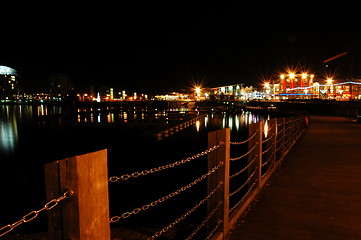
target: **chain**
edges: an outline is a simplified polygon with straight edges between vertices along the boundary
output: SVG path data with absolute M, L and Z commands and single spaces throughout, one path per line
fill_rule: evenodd
M 184 240 L 189 240 L 193 238 L 195 234 L 197 234 L 200 229 L 205 226 L 208 222 L 213 216 L 220 206 L 221 206 L 222 202 L 219 202 L 217 205 L 208 215 L 194 231 Z
M 273 132 L 267 139 L 263 140 L 262 139 L 262 143 L 265 143 L 272 139 L 273 135 L 274 136 Z
M 170 229 L 174 227 L 175 225 L 179 223 L 196 210 L 210 198 L 221 186 L 222 184 L 221 182 L 216 188 L 211 191 L 208 195 L 197 204 L 184 214 L 166 227 L 161 230 L 154 235 L 148 238 L 148 240 L 153 240 L 169 230 Z M 217 204 L 220 205 L 220 203 Z
M 256 130 L 253 134 L 252 136 L 251 136 L 247 139 L 241 142 L 230 142 L 230 144 L 235 145 L 240 145 L 245 143 L 249 141 L 255 137 L 258 132 L 258 130 Z
M 266 153 L 273 147 L 274 143 L 272 142 L 271 146 L 269 148 L 262 152 L 262 156 L 263 155 Z
M 241 142 L 230 142 L 230 144 L 234 145 L 238 145 L 243 144 L 251 140 L 253 140 L 251 139 L 255 137 L 258 132 L 258 130 L 257 130 L 251 135 L 253 136 L 251 136 L 247 139 Z
M 222 220 L 219 220 L 217 223 L 217 224 L 209 234 L 205 240 L 207 240 L 211 239 L 211 236 L 212 238 L 214 234 L 217 230 L 221 224 L 222 222 Z
M 258 142 L 256 142 L 251 149 L 241 156 L 234 158 L 230 158 L 230 161 L 235 161 L 239 160 L 243 158 L 252 152 L 258 144 Z
M 231 175 L 230 176 L 229 178 L 231 179 L 237 176 L 242 173 L 250 167 L 254 162 L 258 156 L 258 154 L 256 154 L 252 160 L 246 165 L 248 166 L 246 166 L 238 172 Z
M 51 200 L 44 205 L 44 207 L 38 210 L 32 211 L 22 217 L 23 218 L 11 224 L 9 224 L 1 228 L 0 229 L 0 237 L 10 232 L 23 223 L 25 223 L 29 222 L 33 220 L 37 217 L 39 213 L 45 210 L 49 211 L 50 210 L 56 206 L 58 205 L 58 203 L 74 194 L 73 193 L 72 191 L 66 191 L 63 195 L 58 198 L 54 199 Z
M 229 211 L 229 213 L 233 212 L 245 199 L 249 197 L 249 195 L 255 186 L 258 180 L 256 180 L 250 187 L 249 189 L 241 199 L 241 200 L 232 207 Z
M 127 180 L 131 178 L 136 178 L 140 176 L 144 176 L 153 173 L 170 168 L 178 166 L 182 164 L 184 164 L 193 160 L 199 158 L 212 152 L 224 145 L 224 143 L 220 141 L 220 144 L 212 147 L 202 152 L 182 160 L 169 164 L 147 170 L 144 170 L 140 172 L 135 172 L 131 174 L 125 174 L 119 177 L 118 176 L 114 176 L 110 177 L 108 181 L 111 182 L 116 182 L 120 180 Z
M 262 167 L 263 167 L 269 163 L 272 159 L 274 157 L 274 153 L 273 151 L 271 155 L 270 153 L 270 155 L 266 160 L 263 164 L 262 162 Z
M 229 194 L 229 197 L 231 197 L 237 193 L 245 187 L 250 181 L 255 174 L 258 168 L 255 168 L 254 170 L 250 175 L 244 184 L 237 189 L 233 192 Z
M 113 216 L 109 221 L 113 223 L 119 221 L 120 219 L 124 219 L 130 217 L 131 215 L 135 215 L 142 211 L 147 210 L 151 207 L 153 207 L 169 199 L 192 187 L 213 173 L 220 168 L 223 164 L 223 161 L 213 168 L 208 172 L 200 177 L 189 184 L 181 188 L 176 191 L 169 194 L 159 199 L 148 204 L 143 205 L 142 207 L 136 208 L 129 212 L 126 212 L 119 216 Z

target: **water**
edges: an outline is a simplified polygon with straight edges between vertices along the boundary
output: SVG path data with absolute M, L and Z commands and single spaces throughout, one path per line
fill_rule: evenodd
M 125 123 L 146 121 L 150 119 L 159 126 L 165 126 L 171 122 L 172 113 L 153 109 L 137 108 L 125 111 L 114 108 L 71 108 L 63 106 L 49 105 L 0 105 L 0 185 L 2 193 L 2 198 L 0 208 L 0 226 L 14 222 L 30 211 L 42 208 L 45 201 L 45 188 L 43 167 L 45 163 L 95 151 L 102 149 L 108 149 L 108 171 L 110 176 L 125 174 L 152 168 L 184 159 L 207 149 L 207 134 L 211 131 L 227 127 L 231 127 L 231 141 L 238 141 L 247 138 L 247 127 L 250 123 L 259 121 L 263 116 L 257 116 L 249 112 L 229 115 L 224 113 L 216 114 L 209 114 L 203 119 L 191 126 L 160 141 L 153 137 L 146 134 L 149 129 L 144 128 L 132 129 L 121 127 L 107 127 L 107 123 Z M 152 185 L 144 184 L 144 178 L 135 180 L 127 186 L 122 183 L 116 183 L 110 186 L 111 216 L 116 215 L 127 209 L 144 204 L 144 199 L 152 199 L 187 183 L 206 168 L 206 160 L 200 160 L 188 166 L 182 166 L 175 173 L 172 169 L 166 173 L 161 173 L 151 179 Z M 40 216 L 38 222 L 28 226 L 21 227 L 20 232 L 43 228 L 46 216 Z M 178 115 L 188 109 L 173 109 Z M 95 124 L 104 123 L 101 127 L 91 127 Z M 90 123 L 89 127 L 84 127 L 80 123 Z

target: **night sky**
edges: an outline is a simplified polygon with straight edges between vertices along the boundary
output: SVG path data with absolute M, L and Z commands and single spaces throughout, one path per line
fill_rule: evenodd
M 320 77 L 326 70 L 322 61 L 344 51 L 348 51 L 347 55 L 330 63 L 331 70 L 344 77 L 355 76 L 361 74 L 360 55 L 361 18 L 357 1 L 352 6 L 344 1 L 318 3 L 301 1 L 278 2 L 272 1 L 194 1 L 120 1 L 116 2 L 92 1 L 77 4 L 60 1 L 47 4 L 27 3 L 20 6 L 5 6 L 10 10 L 1 15 L 1 44 L 0 65 L 7 65 L 17 70 L 25 87 L 32 89 L 48 89 L 48 74 L 57 73 L 68 73 L 78 89 L 88 89 L 89 84 L 104 84 L 120 89 L 150 92 L 177 90 L 191 87 L 193 83 L 201 83 L 208 87 L 239 83 L 258 85 L 264 80 L 277 75 L 288 66 L 315 73 Z

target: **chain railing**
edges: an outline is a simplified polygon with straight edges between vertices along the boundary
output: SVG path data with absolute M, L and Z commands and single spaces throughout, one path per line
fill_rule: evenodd
M 186 239 L 192 239 L 203 228 L 207 226 L 209 230 L 205 239 L 215 239 L 226 235 L 233 224 L 237 221 L 271 175 L 305 128 L 304 121 L 304 115 L 295 117 L 272 119 L 256 123 L 249 127 L 249 135 L 245 140 L 239 141 L 230 141 L 230 133 L 227 137 L 227 132 L 223 133 L 222 130 L 218 130 L 217 136 L 215 142 L 219 143 L 215 145 L 209 144 L 209 149 L 186 159 L 148 170 L 123 175 L 119 177 L 111 177 L 108 182 L 114 182 L 146 175 L 181 165 L 190 162 L 203 156 L 208 155 L 208 172 L 202 175 L 192 182 L 154 201 L 117 216 L 113 216 L 109 221 L 113 223 L 149 209 L 189 189 L 207 177 L 211 185 L 208 183 L 209 190 L 207 195 L 189 210 L 182 214 L 170 223 L 152 235 L 148 239 L 153 240 L 161 236 L 194 213 L 202 205 L 208 201 L 208 213 L 204 219 L 193 231 Z M 233 155 L 240 153 L 237 157 Z M 212 160 L 215 156 L 217 160 Z
M 0 228 L 0 237 L 1 237 L 8 233 L 12 231 L 17 227 L 24 223 L 27 223 L 33 220 L 38 217 L 39 213 L 43 211 L 48 211 L 52 209 L 57 206 L 60 202 L 68 198 L 73 195 L 73 192 L 69 190 L 70 191 L 66 191 L 63 195 L 58 198 L 53 199 L 46 203 L 42 209 L 32 211 L 25 215 L 19 220 L 11 224 L 5 225 L 4 227 Z
M 167 231 L 172 228 L 194 212 L 202 205 L 211 197 L 215 194 L 217 190 L 221 187 L 222 183 L 220 183 L 217 187 L 212 190 L 209 194 L 194 206 L 180 217 L 178 218 L 173 222 L 167 226 L 163 228 L 163 229 L 152 236 L 148 238 L 148 240 L 152 240 L 160 236 Z M 212 217 L 214 213 L 218 208 L 219 207 L 216 207 L 213 211 L 209 213 L 205 221 L 202 222 L 200 226 L 205 226 L 205 223 Z M 192 233 L 193 235 L 200 230 L 197 227 L 195 231 L 194 229 L 194 234 Z M 221 203 L 220 202 L 217 206 L 220 206 Z M 189 237 L 186 239 L 190 239 Z M 196 231 L 197 229 L 198 229 L 198 231 Z
M 249 128 L 249 136 L 246 140 L 239 142 L 230 142 L 232 147 L 230 155 L 234 155 L 233 150 L 242 144 L 244 153 L 239 156 L 230 158 L 231 164 L 229 178 L 230 184 L 230 188 L 228 197 L 230 202 L 229 208 L 227 212 L 229 220 L 228 230 L 239 219 L 246 210 L 249 205 L 270 177 L 275 170 L 281 163 L 285 156 L 301 135 L 306 127 L 305 115 L 296 115 L 291 117 L 266 120 L 253 124 Z M 242 163 L 237 165 L 232 163 L 238 162 Z
M 123 219 L 129 218 L 131 216 L 150 209 L 172 198 L 177 196 L 193 187 L 210 176 L 216 174 L 223 166 L 225 162 L 219 162 L 217 165 L 211 168 L 205 173 L 201 175 L 197 178 L 191 182 L 176 190 L 158 199 L 147 204 L 145 204 L 130 211 L 125 212 L 119 215 L 116 215 L 110 218 L 110 223 L 115 223 Z M 194 160 L 210 154 L 214 152 L 223 147 L 224 147 L 225 143 L 220 141 L 215 145 L 210 147 L 206 150 L 202 152 L 182 160 L 148 170 L 143 171 L 139 172 L 135 172 L 131 174 L 126 174 L 119 177 L 115 176 L 110 178 L 108 182 L 116 182 L 120 180 L 126 181 L 130 178 L 136 178 L 140 176 L 144 176 L 164 170 L 176 167 L 190 162 Z M 202 199 L 189 210 L 187 211 L 168 225 L 164 227 L 160 230 L 156 232 L 147 239 L 153 240 L 159 237 L 173 228 L 195 212 L 219 191 L 223 184 L 222 182 L 218 182 L 220 183 Z M 207 225 L 209 221 L 213 216 L 221 204 L 222 203 L 218 203 L 217 207 L 212 211 L 208 215 L 188 237 L 187 239 L 190 239 L 199 232 L 199 230 Z M 208 234 L 209 238 L 211 237 L 211 233 Z
M 223 143 L 218 144 L 220 145 L 216 145 L 202 152 L 182 160 L 178 161 L 165 165 L 148 170 L 144 170 L 140 172 L 134 172 L 131 174 L 125 174 L 118 177 L 119 176 L 113 176 L 109 178 L 109 182 L 116 182 L 120 180 L 124 180 L 123 181 L 127 180 L 131 178 L 136 178 L 140 176 L 144 176 L 164 170 L 182 165 L 183 164 L 187 163 L 206 155 L 214 151 L 223 145 Z
M 41 211 L 54 209 L 60 202 L 74 195 L 74 201 L 67 201 L 67 210 L 61 214 L 53 214 L 65 219 L 62 223 L 69 221 L 69 217 L 74 217 L 74 212 L 85 212 L 86 217 L 93 221 L 94 212 L 89 214 L 89 209 L 99 209 L 103 217 L 96 229 L 108 228 L 103 235 L 99 235 L 97 230 L 93 231 L 93 239 L 110 239 L 110 223 L 115 223 L 153 208 L 172 198 L 180 195 L 196 186 L 204 186 L 199 183 L 207 179 L 208 193 L 199 198 L 196 203 L 166 225 L 153 233 L 148 239 L 153 240 L 158 238 L 197 212 L 203 206 L 207 205 L 208 212 L 196 225 L 194 229 L 187 235 L 186 240 L 194 238 L 202 228 L 208 228 L 204 239 L 216 239 L 225 238 L 232 227 L 243 214 L 276 169 L 282 162 L 285 156 L 301 135 L 306 126 L 305 116 L 300 115 L 291 117 L 266 120 L 250 125 L 246 139 L 238 142 L 231 141 L 230 129 L 222 129 L 209 133 L 208 140 L 208 149 L 185 159 L 161 166 L 118 176 L 107 177 L 106 152 L 96 152 L 94 156 L 100 157 L 101 161 L 90 154 L 79 157 L 80 161 L 74 160 L 78 165 L 93 161 L 104 169 L 94 168 L 101 172 L 101 179 L 98 175 L 89 177 L 94 172 L 85 170 L 86 174 L 78 172 L 87 168 L 71 163 L 56 162 L 54 167 L 50 167 L 50 176 L 55 175 L 50 182 L 59 180 L 64 181 L 68 184 L 80 184 L 68 189 L 76 189 L 76 192 L 68 190 L 58 198 L 54 198 L 45 204 L 43 208 L 24 215 L 20 220 L 0 228 L 0 237 L 12 231 L 23 223 L 29 222 L 35 219 Z M 188 183 L 155 200 L 117 215 L 110 217 L 108 210 L 109 206 L 104 206 L 104 203 L 109 203 L 108 196 L 108 184 L 120 181 L 127 183 L 132 179 L 153 174 L 165 170 L 189 163 L 207 156 L 208 169 Z M 81 204 L 89 204 L 82 199 L 105 198 L 100 201 L 96 199 L 82 211 Z M 78 230 L 74 232 L 88 232 L 89 229 Z M 65 184 L 61 181 L 56 188 L 57 189 Z M 77 166 L 73 173 L 70 166 Z M 48 196 L 57 196 L 52 191 Z M 72 224 L 68 224 L 67 228 L 74 228 Z M 93 169 L 95 165 L 89 163 L 89 166 Z M 81 233 L 76 238 L 82 240 Z M 67 237 L 73 234 L 62 234 Z M 77 218 L 86 218 L 82 215 Z M 92 186 L 91 191 L 87 187 Z M 87 224 L 83 224 L 86 228 Z
M 143 205 L 142 207 L 136 208 L 130 212 L 126 212 L 122 214 L 119 216 L 115 216 L 110 219 L 110 223 L 111 221 L 113 223 L 118 221 L 123 218 L 127 218 L 131 216 L 131 215 L 135 215 L 142 211 L 147 210 L 151 207 L 153 207 L 175 196 L 180 194 L 180 193 L 185 191 L 196 185 L 198 183 L 203 180 L 208 176 L 212 174 L 218 170 L 222 165 L 224 163 L 222 163 L 217 166 L 213 168 L 209 171 L 198 178 L 192 182 L 173 192 L 148 204 Z

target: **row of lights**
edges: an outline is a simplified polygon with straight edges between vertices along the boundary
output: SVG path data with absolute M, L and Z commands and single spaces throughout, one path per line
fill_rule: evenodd
M 296 74 L 292 72 L 288 74 L 288 75 L 290 79 L 294 79 L 296 76 Z M 302 79 L 306 79 L 308 76 L 308 74 L 306 73 L 302 73 L 301 75 Z M 281 79 L 285 79 L 286 75 L 287 74 L 281 74 L 280 77 Z M 310 74 L 310 78 L 312 79 L 314 78 L 314 74 Z
M 288 74 L 288 75 L 290 79 L 294 79 L 296 76 L 296 74 L 291 72 L 291 73 Z M 327 79 L 326 78 L 327 84 L 331 84 L 333 83 L 333 79 L 332 78 L 328 78 Z M 306 79 L 308 76 L 308 74 L 306 73 L 302 73 L 301 75 L 302 79 Z M 282 80 L 285 79 L 286 74 L 281 74 L 280 77 Z M 310 78 L 312 79 L 314 78 L 314 74 L 310 74 Z
M 296 75 L 296 74 L 292 72 L 288 74 L 282 74 L 280 74 L 280 79 L 284 80 L 286 77 L 286 75 L 288 75 L 289 79 L 295 79 Z M 301 75 L 302 79 L 307 79 L 308 75 L 312 81 L 314 77 L 314 74 L 307 75 L 309 74 L 306 73 L 302 73 Z M 326 81 L 327 85 L 332 85 L 333 83 L 333 79 L 331 78 L 327 78 Z M 270 87 L 270 83 L 268 82 L 264 82 L 264 86 L 266 89 Z

